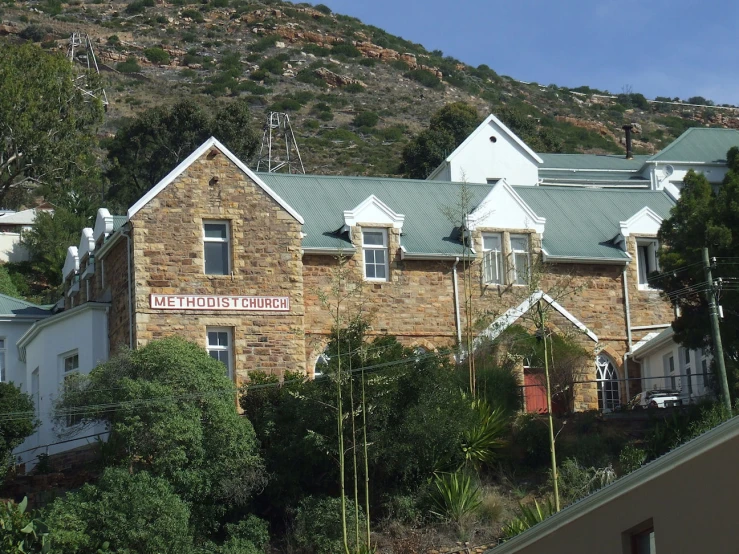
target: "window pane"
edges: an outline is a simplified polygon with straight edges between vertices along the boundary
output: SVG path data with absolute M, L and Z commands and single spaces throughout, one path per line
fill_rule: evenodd
M 375 253 L 374 260 L 375 263 L 384 265 L 385 263 L 385 250 L 375 250 L 374 253 Z
M 0 352 L 0 382 L 6 382 L 5 356 L 5 352 Z
M 78 368 L 79 364 L 79 360 L 78 355 L 74 355 L 68 357 L 64 359 L 64 368 L 65 372 L 73 371 Z
M 528 254 L 523 253 L 521 254 L 515 254 L 515 261 L 514 259 L 516 273 L 515 278 L 516 284 L 526 284 L 528 276 L 529 271 L 528 264 Z
M 0 349 L 4 349 L 5 347 L 5 339 L 0 339 Z
M 499 251 L 501 250 L 501 239 L 500 235 L 483 235 L 483 249 L 486 251 L 492 250 Z
M 373 245 L 384 246 L 384 233 L 380 231 L 367 231 L 363 233 L 363 240 L 365 245 Z
M 378 267 L 369 263 L 366 266 L 366 277 L 369 278 L 376 278 L 376 275 L 375 268 Z
M 206 239 L 212 239 L 227 240 L 227 225 L 222 223 L 204 223 L 204 234 Z
M 511 239 L 511 247 L 513 251 L 528 252 L 528 241 L 527 237 L 513 236 L 512 234 Z
M 228 250 L 229 246 L 228 243 L 223 243 L 215 242 L 213 243 L 207 242 L 204 244 L 205 260 L 205 273 L 213 275 L 228 275 Z
M 376 278 L 383 279 L 387 278 L 386 277 L 386 269 L 384 265 L 377 265 L 376 267 L 375 265 L 375 270 Z

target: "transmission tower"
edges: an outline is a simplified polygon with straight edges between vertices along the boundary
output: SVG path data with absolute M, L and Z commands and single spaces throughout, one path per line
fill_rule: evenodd
M 74 85 L 78 89 L 86 96 L 99 99 L 106 110 L 109 103 L 106 92 L 98 78 L 100 72 L 94 51 L 92 42 L 88 34 L 85 33 L 73 32 L 69 39 L 68 54 L 68 58 L 74 67 L 78 69 L 74 77 Z M 94 73 L 94 79 L 90 78 Z
M 262 143 L 257 163 L 257 171 L 265 169 L 269 172 L 277 172 L 287 167 L 287 173 L 305 173 L 305 171 L 296 140 L 287 113 L 269 112 L 265 123 Z

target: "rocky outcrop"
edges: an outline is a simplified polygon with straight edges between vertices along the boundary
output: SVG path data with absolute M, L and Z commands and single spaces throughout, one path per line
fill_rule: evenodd
M 358 84 L 365 88 L 367 86 L 361 81 L 348 76 L 338 74 L 322 67 L 314 71 L 316 75 L 327 83 L 330 87 L 339 87 L 354 84 Z

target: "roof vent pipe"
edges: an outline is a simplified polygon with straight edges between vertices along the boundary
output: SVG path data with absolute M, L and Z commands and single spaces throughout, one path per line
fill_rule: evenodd
M 625 132 L 626 155 L 626 159 L 633 159 L 632 146 L 632 134 L 633 124 L 627 124 L 622 126 L 622 128 Z

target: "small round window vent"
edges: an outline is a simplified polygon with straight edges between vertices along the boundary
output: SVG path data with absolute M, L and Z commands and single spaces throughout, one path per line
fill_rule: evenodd
M 667 177 L 671 176 L 674 172 L 674 168 L 673 166 L 668 164 L 664 168 L 664 172 Z
M 490 142 L 494 143 L 497 142 L 497 138 L 494 136 L 490 136 L 489 138 Z

